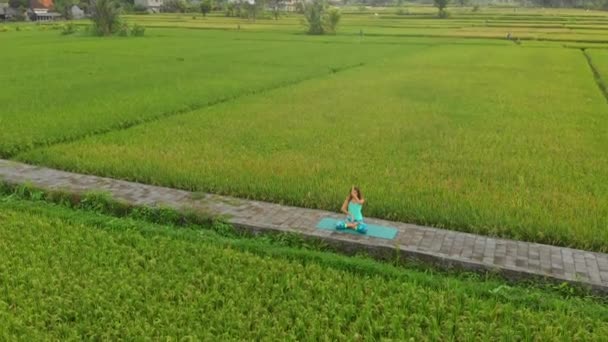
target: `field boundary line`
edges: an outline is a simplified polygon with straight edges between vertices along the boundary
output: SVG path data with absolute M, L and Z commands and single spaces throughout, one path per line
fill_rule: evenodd
M 374 218 L 366 218 L 367 223 L 391 227 L 397 230 L 397 236 L 391 240 L 362 235 L 346 234 L 340 231 L 317 229 L 316 225 L 324 218 L 344 219 L 335 212 L 291 206 L 206 193 L 200 193 L 109 178 L 75 173 L 0 159 L 0 182 L 14 186 L 26 185 L 43 191 L 56 192 L 78 196 L 93 192 L 102 192 L 114 200 L 127 205 L 139 207 L 169 208 L 184 213 L 192 213 L 208 218 L 221 218 L 238 229 L 252 234 L 267 233 L 296 233 L 305 238 L 320 240 L 348 255 L 364 252 L 377 259 L 390 260 L 401 259 L 422 261 L 446 269 L 455 268 L 484 273 L 494 272 L 514 281 L 529 279 L 561 283 L 566 282 L 580 286 L 603 295 L 608 295 L 608 254 L 543 244 L 492 237 Z
M 590 68 L 594 76 L 595 81 L 600 91 L 603 95 L 607 102 L 608 104 L 608 87 L 593 62 L 592 58 L 586 50 L 586 48 L 582 48 L 580 49 L 585 57 Z
M 16 150 L 16 151 L 4 153 L 0 150 L 0 158 L 10 159 L 18 155 L 35 149 L 49 147 L 56 145 L 70 143 L 91 137 L 124 130 L 141 125 L 180 115 L 226 103 L 245 97 L 257 95 L 292 86 L 316 79 L 325 77 L 349 70 L 365 66 L 365 62 L 335 67 L 327 67 L 328 72 L 321 73 L 284 82 L 280 82 L 276 84 L 249 91 L 245 91 L 237 95 L 223 97 L 203 103 L 189 105 L 183 108 L 165 112 L 136 120 L 127 121 L 116 125 L 112 125 L 103 129 L 91 131 L 80 135 L 76 135 L 62 139 L 60 138 L 51 141 L 34 143 L 26 148 Z

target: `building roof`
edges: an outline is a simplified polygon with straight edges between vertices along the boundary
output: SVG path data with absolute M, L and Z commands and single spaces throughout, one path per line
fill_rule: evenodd
M 53 6 L 53 0 L 30 0 L 30 8 L 40 8 L 51 9 Z

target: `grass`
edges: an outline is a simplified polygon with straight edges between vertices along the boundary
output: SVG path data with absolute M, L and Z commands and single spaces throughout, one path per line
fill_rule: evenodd
M 199 108 L 247 94 L 280 87 L 359 65 L 390 52 L 392 46 L 379 46 L 372 50 L 351 44 L 324 45 L 320 44 L 293 45 L 278 41 L 258 41 L 236 40 L 243 36 L 233 33 L 180 32 L 156 30 L 146 37 L 128 39 L 121 37 L 102 39 L 82 36 L 64 37 L 53 31 L 7 32 L 2 35 L 3 43 L 12 47 L 3 53 L 3 67 L 17 72 L 0 74 L 0 84 L 11 84 L 0 91 L 0 101 L 3 105 L 0 121 L 0 156 L 7 157 L 32 147 L 69 140 Z M 45 49 L 41 58 L 41 46 Z
M 225 238 L 207 230 L 156 225 L 131 219 L 119 218 L 47 204 L 4 197 L 0 200 L 0 276 L 3 286 L 0 296 L 1 339 L 114 339 L 119 338 L 277 340 L 311 339 L 346 340 L 363 339 L 470 340 L 602 340 L 608 333 L 608 309 L 600 300 L 585 296 L 569 295 L 567 291 L 508 285 L 495 279 L 464 275 L 459 276 L 400 268 L 360 258 L 349 258 L 327 253 L 284 247 L 257 239 Z
M 580 50 L 557 48 L 527 48 L 514 45 L 448 45 L 402 47 L 392 55 L 362 67 L 330 75 L 125 130 L 21 154 L 17 159 L 74 170 L 199 191 L 206 191 L 336 211 L 352 182 L 360 185 L 367 197 L 366 215 L 532 241 L 605 251 L 608 245 L 607 161 L 604 155 L 608 142 L 602 128 L 608 125 L 608 107 Z

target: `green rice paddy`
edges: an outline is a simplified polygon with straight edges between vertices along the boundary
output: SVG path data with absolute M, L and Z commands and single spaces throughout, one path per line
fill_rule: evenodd
M 54 25 L 0 24 L 0 111 L 0 157 L 46 166 L 173 187 L 337 211 L 352 184 L 360 185 L 366 198 L 365 215 L 477 233 L 608 252 L 608 82 L 608 12 L 522 8 L 450 8 L 451 19 L 438 21 L 431 6 L 407 6 L 400 9 L 346 7 L 337 36 L 304 36 L 300 17 L 292 13 L 276 21 L 261 17 L 257 21 L 196 14 L 130 15 L 125 20 L 147 26 L 145 37 L 94 38 L 81 32 L 63 37 Z M 244 238 L 225 226 L 185 227 L 152 224 L 140 216 L 113 217 L 90 211 L 23 199 L 17 194 L 0 196 L 0 340 L 105 340 L 126 339 L 183 340 L 453 340 L 602 341 L 608 336 L 608 310 L 604 300 L 565 285 L 508 284 L 490 275 L 439 273 L 421 265 L 378 263 L 362 257 L 347 257 L 306 248 L 289 236 Z
M 332 254 L 279 246 L 256 239 L 225 238 L 210 231 L 156 225 L 131 219 L 113 217 L 36 202 L 30 202 L 2 196 L 0 200 L 0 327 L 0 338 L 4 340 L 105 340 L 146 338 L 168 340 L 349 340 L 385 339 L 404 340 L 558 340 L 602 341 L 608 333 L 608 308 L 600 299 L 572 294 L 567 287 L 557 290 L 509 285 L 490 277 L 460 276 L 398 268 L 360 258 L 348 258 Z
M 199 191 L 206 191 L 301 206 L 337 210 L 351 183 L 359 184 L 367 198 L 366 215 L 493 235 L 602 251 L 608 251 L 608 158 L 608 104 L 582 49 L 590 56 L 599 74 L 606 74 L 605 32 L 608 28 L 608 16 L 603 12 L 569 10 L 483 9 L 480 13 L 454 8 L 451 20 L 434 20 L 429 7 L 411 7 L 408 14 L 397 14 L 395 9 L 347 9 L 337 36 L 303 36 L 299 17 L 292 14 L 279 20 L 260 19 L 253 21 L 215 16 L 171 15 L 127 16 L 127 20 L 148 26 L 145 37 L 100 39 L 81 35 L 64 37 L 42 25 L 0 33 L 1 42 L 12 47 L 2 54 L 4 67 L 15 72 L 0 74 L 2 111 L 0 115 L 0 153 L 5 157 L 77 171 Z M 508 32 L 520 39 L 517 43 L 504 38 Z
M 0 101 L 3 105 L 0 121 L 0 155 L 8 156 L 29 148 L 77 138 L 91 133 L 102 132 L 203 107 L 240 96 L 278 87 L 365 63 L 371 58 L 381 56 L 393 47 L 387 46 L 372 50 L 349 44 L 312 44 L 288 46 L 281 42 L 237 41 L 237 35 L 164 31 L 139 39 L 112 38 L 101 41 L 93 37 L 63 37 L 55 31 L 29 32 L 3 33 L 3 44 L 13 47 L 2 55 L 3 65 L 16 72 L 0 74 L 0 84 L 7 85 L 0 94 Z

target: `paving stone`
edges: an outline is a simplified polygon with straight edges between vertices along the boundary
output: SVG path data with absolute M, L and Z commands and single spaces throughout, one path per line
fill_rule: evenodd
M 453 241 L 448 255 L 451 257 L 456 257 L 460 255 L 462 251 L 463 247 L 464 240 L 464 236 L 463 236 L 459 234 L 454 234 L 453 237 Z
M 446 233 L 444 232 L 440 232 L 442 233 L 433 233 L 433 239 L 430 247 L 430 251 L 435 252 L 439 252 L 443 243 Z
M 599 270 L 595 256 L 592 254 L 586 254 L 585 257 L 587 267 L 588 271 L 588 276 L 591 281 L 595 283 L 601 283 L 600 270 Z
M 449 255 L 455 240 L 455 235 L 448 231 L 445 235 L 443 242 L 439 251 L 440 253 L 445 255 Z
M 498 271 L 507 277 L 517 279 L 536 275 L 563 281 L 591 284 L 592 288 L 603 293 L 608 293 L 608 258 L 607 254 L 483 236 L 372 218 L 366 219 L 369 223 L 395 227 L 399 231 L 395 241 L 374 238 L 362 235 L 345 234 L 340 232 L 316 229 L 316 223 L 324 217 L 342 218 L 341 214 L 325 211 L 293 207 L 210 194 L 193 193 L 186 191 L 94 176 L 71 173 L 4 160 L 0 160 L 0 179 L 13 184 L 28 183 L 40 188 L 81 194 L 87 191 L 108 191 L 114 198 L 135 205 L 166 206 L 180 210 L 191 208 L 208 215 L 225 216 L 229 222 L 242 229 L 247 229 L 254 233 L 269 231 L 295 232 L 322 239 L 349 254 L 364 250 L 379 257 L 393 257 L 396 247 L 403 257 L 415 258 L 445 266 L 458 266 L 469 270 Z

